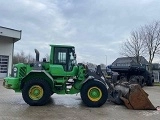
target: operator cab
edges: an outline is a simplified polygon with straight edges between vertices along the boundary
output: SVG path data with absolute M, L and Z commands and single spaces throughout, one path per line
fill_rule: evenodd
M 76 59 L 75 48 L 72 46 L 67 46 L 57 45 L 53 45 L 52 48 L 51 57 L 52 55 L 53 60 L 51 60 L 52 63 L 56 65 L 56 64 L 58 65 L 62 65 L 65 72 L 66 71 L 72 71 L 73 68 L 76 64 Z

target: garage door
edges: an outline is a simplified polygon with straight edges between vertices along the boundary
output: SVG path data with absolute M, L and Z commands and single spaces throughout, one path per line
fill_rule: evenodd
M 0 78 L 3 78 L 7 76 L 8 70 L 8 66 L 9 56 L 0 55 Z

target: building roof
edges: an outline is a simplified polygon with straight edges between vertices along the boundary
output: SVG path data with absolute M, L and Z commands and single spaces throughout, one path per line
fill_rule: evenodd
M 0 36 L 8 37 L 13 38 L 14 43 L 15 42 L 21 39 L 21 30 L 17 30 L 5 27 L 0 26 Z
M 114 65 L 118 63 L 131 63 L 132 62 L 137 63 L 136 58 L 134 57 L 120 57 L 122 58 L 118 58 L 111 64 Z M 140 56 L 140 63 L 143 64 L 147 65 L 148 63 L 148 61 L 142 56 Z

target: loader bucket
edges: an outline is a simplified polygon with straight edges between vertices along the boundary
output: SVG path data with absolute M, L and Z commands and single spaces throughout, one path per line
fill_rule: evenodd
M 125 103 L 124 104 L 128 109 L 143 110 L 156 110 L 156 109 L 151 102 L 148 97 L 148 94 L 137 84 L 132 84 L 128 86 L 127 86 L 129 90 L 129 93 L 126 94 L 126 92 L 124 96 L 123 91 L 122 92 L 123 96 L 122 94 L 121 100 Z

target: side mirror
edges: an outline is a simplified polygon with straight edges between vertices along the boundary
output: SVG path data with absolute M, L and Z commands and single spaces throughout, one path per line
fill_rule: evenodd
M 76 54 L 74 52 L 74 57 L 76 60 Z

